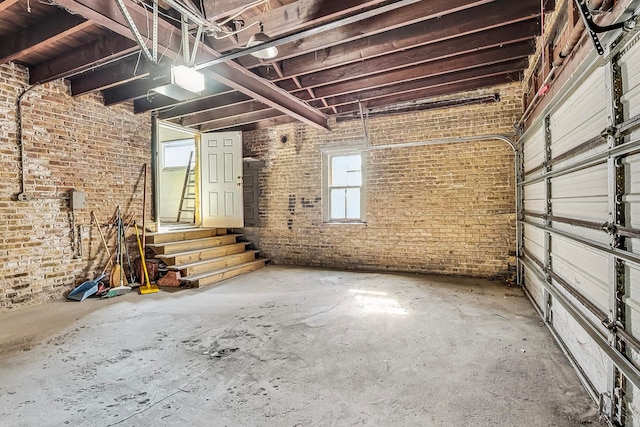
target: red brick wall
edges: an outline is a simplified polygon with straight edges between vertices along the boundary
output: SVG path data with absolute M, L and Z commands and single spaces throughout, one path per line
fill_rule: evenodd
M 149 115 L 134 115 L 130 106 L 103 107 L 100 96 L 93 95 L 71 98 L 65 82 L 57 81 L 34 88 L 25 95 L 23 102 L 23 131 L 26 154 L 26 191 L 31 200 L 24 202 L 14 200 L 20 190 L 20 155 L 17 130 L 17 98 L 28 86 L 28 77 L 25 68 L 11 64 L 0 65 L 0 309 L 60 297 L 79 283 L 92 278 L 104 267 L 106 260 L 96 228 L 91 225 L 90 212 L 94 210 L 102 223 L 108 221 L 119 203 L 125 212 L 136 212 L 140 219 L 142 191 L 141 169 L 144 162 L 149 162 L 151 131 Z M 71 214 L 67 197 L 70 189 L 86 192 L 86 208 L 76 211 L 76 223 L 83 226 L 83 256 L 75 259 L 72 247 Z M 133 241 L 130 250 L 136 250 Z
M 365 158 L 367 173 L 367 224 L 323 224 L 322 205 L 321 146 L 362 141 L 362 126 L 359 120 L 332 124 L 331 132 L 324 132 L 302 125 L 286 125 L 243 134 L 245 155 L 263 159 L 266 163 L 261 175 L 260 217 L 261 227 L 253 232 L 266 256 L 278 263 L 357 269 L 388 270 L 489 277 L 507 268 L 515 239 L 515 218 L 514 157 L 512 149 L 504 142 L 493 140 L 369 151 Z M 413 142 L 443 138 L 501 133 L 513 135 L 513 125 L 522 110 L 520 83 L 477 91 L 466 95 L 501 93 L 501 102 L 369 119 L 368 126 L 371 145 Z M 286 134 L 287 143 L 280 141 Z

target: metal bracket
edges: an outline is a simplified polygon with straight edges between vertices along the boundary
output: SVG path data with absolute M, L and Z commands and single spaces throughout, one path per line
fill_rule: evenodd
M 141 49 L 148 60 L 154 63 L 157 61 L 157 45 L 155 41 L 158 37 L 154 37 L 154 46 L 155 50 L 153 54 L 151 53 L 146 45 L 146 41 L 144 40 L 131 16 L 126 7 L 123 0 L 116 0 L 117 4 L 136 40 Z M 157 25 L 157 0 L 154 0 L 154 15 L 153 22 L 154 26 Z M 157 27 L 153 29 L 154 36 L 157 34 Z
M 624 29 L 626 32 L 632 30 L 636 24 L 634 16 L 625 21 L 610 25 L 605 26 L 601 26 L 594 22 L 593 17 L 585 0 L 575 0 L 577 6 L 580 14 L 585 24 L 587 30 L 599 55 L 604 55 L 605 51 L 597 35 L 597 34 L 620 29 Z

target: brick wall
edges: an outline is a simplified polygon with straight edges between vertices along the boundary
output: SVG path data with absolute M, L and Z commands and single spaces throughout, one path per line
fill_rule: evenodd
M 302 125 L 287 125 L 244 133 L 244 155 L 266 160 L 261 173 L 260 228 L 252 230 L 266 256 L 278 263 L 357 269 L 388 270 L 489 277 L 507 268 L 515 242 L 515 216 L 514 159 L 512 149 L 504 142 L 493 140 L 368 151 L 365 157 L 367 173 L 367 224 L 323 224 L 322 208 L 321 146 L 362 141 L 362 128 L 359 120 L 338 123 L 332 122 L 331 132 L 325 132 Z M 498 92 L 501 96 L 501 102 L 369 119 L 368 126 L 371 145 L 402 143 L 453 137 L 501 133 L 513 136 L 513 125 L 522 110 L 520 83 L 467 93 L 474 96 Z
M 150 157 L 150 118 L 146 115 L 134 116 L 131 106 L 104 107 L 99 96 L 93 95 L 71 98 L 65 82 L 58 81 L 36 87 L 26 94 L 23 101 L 23 131 L 26 154 L 26 192 L 32 200 L 15 202 L 15 195 L 20 192 L 20 154 L 17 129 L 17 99 L 28 85 L 27 70 L 12 63 L 0 66 L 0 309 L 61 297 L 79 283 L 93 278 L 107 263 L 96 227 L 91 225 L 90 212 L 94 210 L 101 222 L 108 222 L 118 203 L 124 212 L 136 212 L 140 219 L 142 191 L 141 167 Z M 77 211 L 75 221 L 82 226 L 83 257 L 75 258 L 72 246 L 71 212 L 66 197 L 72 188 L 86 193 L 86 208 Z M 135 255 L 135 243 L 131 242 L 130 251 Z

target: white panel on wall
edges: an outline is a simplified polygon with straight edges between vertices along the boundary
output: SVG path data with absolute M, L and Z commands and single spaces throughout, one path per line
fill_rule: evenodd
M 625 194 L 623 200 L 625 204 L 627 225 L 636 228 L 640 228 L 640 153 L 624 158 L 622 163 L 625 167 Z
M 544 231 L 534 226 L 525 223 L 524 228 L 524 232 L 525 246 L 526 250 L 534 256 L 540 261 L 543 261 L 545 257 L 544 250 Z
M 523 148 L 524 156 L 524 171 L 527 172 L 540 166 L 544 161 L 544 130 L 542 124 L 537 124 L 530 133 L 530 136 L 525 140 Z
M 550 127 L 552 142 L 552 159 L 564 153 L 598 135 L 608 126 L 607 102 L 609 98 L 607 94 L 607 88 L 605 84 L 604 67 L 600 67 L 595 69 L 591 75 L 587 77 L 572 95 L 555 111 L 550 116 Z
M 539 309 L 543 311 L 544 303 L 544 286 L 539 280 L 537 276 L 527 267 L 525 267 L 524 272 L 526 286 L 525 286 L 527 290 L 532 297 Z
M 636 337 L 640 337 L 640 267 L 630 265 L 626 265 L 626 271 L 627 275 L 626 280 L 626 292 L 624 298 L 626 306 L 626 311 L 627 329 Z
M 544 195 L 546 183 L 542 181 L 524 187 L 524 210 L 537 213 L 544 213 L 545 209 L 545 204 Z
M 552 208 L 552 215 L 602 223 L 608 220 L 607 181 L 607 172 L 606 163 L 569 174 L 560 176 L 551 180 Z
M 553 306 L 553 327 L 561 338 L 587 377 L 597 390 L 607 390 L 607 383 L 608 357 L 584 330 L 567 312 L 561 304 L 555 303 Z
M 553 270 L 561 277 L 602 310 L 607 312 L 609 304 L 609 255 L 603 254 L 561 237 L 553 236 L 552 241 L 552 262 Z
M 637 43 L 622 55 L 619 62 L 621 68 L 623 92 L 622 100 L 624 116 L 625 120 L 640 114 L 640 43 Z M 640 128 L 631 134 L 631 140 L 640 137 Z

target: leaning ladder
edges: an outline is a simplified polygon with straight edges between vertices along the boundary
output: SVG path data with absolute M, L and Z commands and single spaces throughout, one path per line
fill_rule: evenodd
M 184 212 L 191 212 L 193 215 L 193 222 L 195 222 L 195 207 L 188 207 L 184 204 L 186 200 L 195 200 L 195 192 L 191 190 L 195 190 L 195 169 L 192 164 L 194 152 L 191 151 L 188 164 L 187 165 L 180 203 L 177 216 L 177 222 L 180 222 L 181 217 Z

